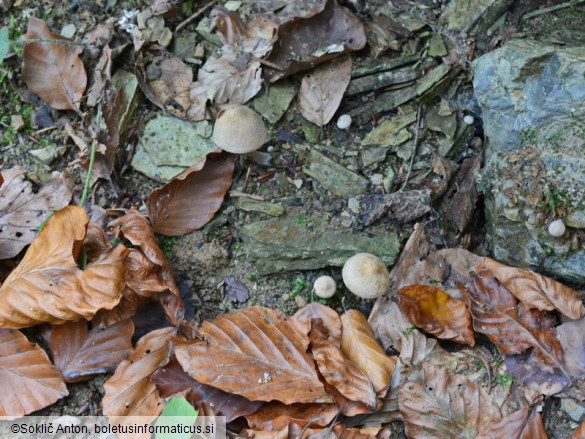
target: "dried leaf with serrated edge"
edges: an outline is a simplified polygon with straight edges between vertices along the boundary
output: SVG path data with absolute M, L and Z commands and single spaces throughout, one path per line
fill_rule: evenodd
M 339 347 L 341 342 L 341 322 L 338 314 L 331 308 L 316 302 L 311 302 L 300 309 L 295 313 L 294 318 L 300 322 L 306 328 L 305 333 L 308 335 L 311 330 L 319 320 L 323 323 L 328 341 Z
M 292 423 L 298 424 L 303 427 L 310 423 L 311 427 L 323 427 L 328 425 L 338 413 L 338 407 L 334 404 L 295 404 L 287 405 L 277 401 L 273 401 L 263 405 L 256 413 L 246 416 L 248 423 L 251 428 L 274 431 L 279 430 Z
M 126 359 L 133 351 L 131 339 L 135 327 L 131 321 L 122 322 L 106 328 L 94 327 L 89 331 L 85 320 L 70 322 L 54 327 L 51 334 L 50 347 L 55 365 L 61 372 L 66 382 L 76 382 L 86 380 L 97 374 L 113 372 L 121 361 Z
M 476 439 L 498 439 L 503 438 L 526 439 L 548 439 L 540 413 L 534 408 L 526 407 L 513 413 L 505 417 L 499 422 L 490 426 L 481 434 L 476 437 Z
M 74 43 L 69 39 L 50 32 L 44 21 L 30 16 L 26 36 L 27 40 L 35 39 L 46 40 L 57 40 L 61 43 L 43 41 L 24 43 L 22 72 L 24 81 L 30 90 L 36 94 L 51 107 L 61 110 L 78 110 L 80 101 L 87 84 L 87 76 L 82 62 L 79 56 L 84 51 L 81 46 Z
M 439 338 L 450 340 L 474 346 L 475 340 L 472 329 L 471 314 L 464 302 L 452 298 L 444 291 L 434 286 L 422 285 L 412 285 L 400 289 L 396 294 L 399 299 L 400 305 L 410 320 L 419 328 Z
M 2 171 L 0 175 L 0 260 L 14 257 L 27 245 L 31 243 L 37 235 L 37 228 L 50 216 L 53 211 L 61 209 L 69 203 L 72 195 L 69 180 L 57 172 L 52 173 L 50 179 L 40 190 L 36 195 L 32 193 L 32 184 L 24 179 L 24 170 L 17 167 L 8 170 Z
M 31 343 L 20 331 L 9 329 L 0 329 L 0 418 L 5 416 L 11 419 L 20 417 L 49 406 L 59 399 L 68 395 L 68 391 L 59 372 L 51 363 L 45 352 L 36 344 Z
M 585 309 L 578 293 L 574 290 L 564 285 L 545 276 L 536 273 L 529 270 L 506 266 L 492 259 L 486 258 L 483 263 L 476 271 L 487 269 L 492 272 L 497 279 L 516 297 L 528 307 L 537 309 L 550 311 L 555 309 L 572 319 L 578 319 L 584 316 Z
M 376 392 L 380 392 L 389 385 L 396 362 L 396 358 L 387 356 L 381 346 L 376 342 L 374 333 L 363 314 L 356 310 L 348 310 L 345 314 L 341 316 L 342 330 L 341 348 L 345 355 L 351 360 L 368 376 L 372 383 Z
M 186 395 L 188 399 L 198 401 L 213 407 L 215 412 L 220 415 L 226 416 L 226 422 L 230 422 L 238 417 L 249 415 L 257 411 L 262 406 L 263 402 L 251 401 L 241 396 L 228 393 L 213 387 L 199 383 L 191 378 L 183 369 L 174 355 L 169 362 L 169 363 L 152 374 L 151 380 L 157 387 L 162 398 L 168 398 L 180 394 Z
M 102 403 L 104 415 L 109 417 L 142 416 L 148 417 L 152 420 L 156 418 L 164 408 L 164 403 L 155 384 L 149 381 L 150 375 L 168 362 L 171 346 L 170 340 L 175 328 L 170 327 L 156 330 L 147 334 L 138 341 L 134 350 L 129 359 L 122 361 L 111 378 L 104 383 L 105 394 Z
M 120 245 L 104 256 L 88 265 L 83 271 L 77 268 L 76 259 L 81 247 L 89 220 L 84 209 L 78 206 L 67 206 L 54 214 L 47 222 L 35 241 L 31 245 L 19 265 L 11 273 L 0 288 L 0 327 L 11 328 L 22 328 L 46 322 L 54 324 L 58 324 L 82 318 L 90 320 L 99 309 L 111 309 L 121 300 L 124 284 L 126 248 Z
M 351 77 L 351 70 L 352 64 L 350 55 L 346 55 L 316 68 L 311 72 L 306 74 L 302 81 L 299 96 L 299 108 L 304 118 L 320 127 L 324 126 L 332 119 L 340 104 Z
M 189 233 L 202 227 L 211 220 L 221 206 L 225 194 L 231 185 L 234 166 L 234 158 L 227 154 L 211 154 L 204 160 L 191 167 L 163 187 L 154 191 L 147 200 L 148 215 L 155 232 L 168 236 L 177 236 Z
M 406 380 L 400 386 L 399 408 L 404 420 L 406 435 L 410 438 L 433 438 L 454 437 L 464 439 L 472 439 L 484 431 L 495 422 L 500 421 L 501 416 L 497 406 L 483 389 L 462 375 L 450 374 L 445 369 L 426 363 L 420 368 L 412 371 Z
M 176 346 L 175 353 L 184 370 L 188 372 L 196 381 L 216 387 L 225 391 L 241 395 L 251 400 L 269 401 L 276 400 L 289 404 L 297 402 L 333 402 L 319 380 L 311 357 L 306 353 L 309 341 L 301 326 L 295 319 L 286 317 L 282 312 L 262 307 L 253 307 L 229 313 L 203 323 L 199 331 L 202 340 Z

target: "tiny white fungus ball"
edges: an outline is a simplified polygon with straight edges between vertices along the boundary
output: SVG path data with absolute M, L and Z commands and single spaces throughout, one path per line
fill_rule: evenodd
M 374 255 L 367 253 L 358 253 L 347 260 L 344 265 L 342 271 L 343 282 L 350 291 L 360 297 L 366 299 L 373 299 L 378 297 L 388 290 L 390 285 L 389 278 L 389 273 L 383 261 Z
M 332 277 L 328 276 L 319 276 L 315 281 L 313 287 L 316 295 L 321 298 L 330 298 L 335 294 L 336 290 L 336 282 Z
M 470 115 L 466 115 L 463 119 L 464 123 L 468 125 L 472 125 L 474 122 L 474 117 Z
M 339 117 L 337 121 L 337 127 L 342 130 L 346 130 L 347 129 L 351 126 L 352 120 L 351 116 L 344 114 Z
M 559 237 L 563 236 L 566 230 L 565 224 L 564 223 L 561 219 L 557 219 L 557 220 L 551 222 L 548 227 L 548 232 L 551 236 L 555 237 Z

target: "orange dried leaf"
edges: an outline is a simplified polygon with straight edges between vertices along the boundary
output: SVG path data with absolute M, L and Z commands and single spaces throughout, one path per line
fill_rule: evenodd
M 585 438 L 585 420 L 583 420 L 583 421 L 575 431 L 571 437 L 570 439 L 581 439 Z
M 0 418 L 5 416 L 11 419 L 23 416 L 46 407 L 52 404 L 59 399 L 68 395 L 68 391 L 59 371 L 52 365 L 47 355 L 39 346 L 28 341 L 26 337 L 19 331 L 10 329 L 0 329 Z
M 169 327 L 159 329 L 151 332 L 142 337 L 137 343 L 135 348 L 129 359 L 122 361 L 111 378 L 104 383 L 105 395 L 102 402 L 104 416 L 112 417 L 145 416 L 152 420 L 156 418 L 164 408 L 164 401 L 160 396 L 155 384 L 150 381 L 150 375 L 168 362 L 171 348 L 171 337 L 175 328 Z
M 221 206 L 225 194 L 231 185 L 234 166 L 234 158 L 226 154 L 212 154 L 205 160 L 193 166 L 161 188 L 154 191 L 147 200 L 147 208 L 149 217 L 155 232 L 168 236 L 177 236 L 189 233 L 202 227 L 211 220 Z
M 332 402 L 331 398 L 325 391 L 323 385 L 319 380 L 311 357 L 306 353 L 309 341 L 301 326 L 295 319 L 286 317 L 282 312 L 262 307 L 253 307 L 229 313 L 203 323 L 199 331 L 202 340 L 176 346 L 175 353 L 184 370 L 198 382 L 216 387 L 228 392 L 241 395 L 251 400 L 267 401 L 276 400 L 289 404 L 297 402 L 309 403 L 314 402 Z
M 492 259 L 485 258 L 482 266 L 476 269 L 478 271 L 485 268 L 492 272 L 497 279 L 517 298 L 528 307 L 537 309 L 550 311 L 555 309 L 572 319 L 577 319 L 585 316 L 585 308 L 581 299 L 576 291 L 552 279 L 529 270 L 506 266 Z
M 23 56 L 23 78 L 28 87 L 44 101 L 53 108 L 61 110 L 77 110 L 87 84 L 87 76 L 82 62 L 79 56 L 83 51 L 81 46 L 73 44 L 70 39 L 51 33 L 43 20 L 32 17 L 29 20 L 26 39 L 58 40 L 63 43 L 47 42 L 40 42 L 24 43 Z
M 503 438 L 526 439 L 548 439 L 540 413 L 534 408 L 526 407 L 513 413 L 505 417 L 499 422 L 492 425 L 480 435 L 475 439 L 498 439 Z
M 287 405 L 277 401 L 273 401 L 262 406 L 256 413 L 246 416 L 249 426 L 254 429 L 275 431 L 280 430 L 292 423 L 298 424 L 303 427 L 310 423 L 312 427 L 323 427 L 328 425 L 338 413 L 338 407 L 334 404 L 295 404 Z
M 302 324 L 306 328 L 305 333 L 308 335 L 312 328 L 314 328 L 317 322 L 321 321 L 325 330 L 328 341 L 339 347 L 341 340 L 341 322 L 338 314 L 331 308 L 316 302 L 311 302 L 297 311 L 293 317 Z
M 86 228 L 89 220 L 83 208 L 76 206 L 67 206 L 54 214 L 47 222 L 37 238 L 30 246 L 22 261 L 8 277 L 0 289 L 0 327 L 11 328 L 22 328 L 46 322 L 54 324 L 58 324 L 82 318 L 90 320 L 99 309 L 112 309 L 120 300 L 124 286 L 126 248 L 120 245 L 99 259 L 89 264 L 83 271 L 78 269 L 75 261 L 86 233 Z
M 413 285 L 400 289 L 397 293 L 400 305 L 410 320 L 419 328 L 439 338 L 451 340 L 474 347 L 475 341 L 472 329 L 471 313 L 463 301 L 451 298 L 445 291 L 433 286 L 421 285 Z
M 95 327 L 88 331 L 86 320 L 76 321 L 54 327 L 51 334 L 50 347 L 55 365 L 61 372 L 66 382 L 76 382 L 88 379 L 97 374 L 113 372 L 121 361 L 127 358 L 133 351 L 131 340 L 135 328 L 131 321 L 122 322 L 106 328 Z
M 366 374 L 373 384 L 375 391 L 380 392 L 389 385 L 396 362 L 396 358 L 387 356 L 381 346 L 376 342 L 374 333 L 363 314 L 356 310 L 348 310 L 345 314 L 341 316 L 342 326 L 342 333 L 341 348 L 344 354 L 351 360 Z
M 403 382 L 400 388 L 399 408 L 404 420 L 407 437 L 418 438 L 434 438 L 453 437 L 465 439 L 472 439 L 484 431 L 495 422 L 500 421 L 501 415 L 496 404 L 483 389 L 462 375 L 454 374 L 450 375 L 446 369 L 426 363 L 420 368 L 412 371 L 407 380 Z

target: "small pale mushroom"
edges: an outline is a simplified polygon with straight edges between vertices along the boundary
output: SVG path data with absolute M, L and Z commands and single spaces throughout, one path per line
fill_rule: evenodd
M 324 275 L 317 278 L 314 283 L 313 286 L 316 295 L 321 298 L 330 298 L 335 294 L 336 290 L 336 282 L 332 277 Z
M 555 237 L 559 237 L 563 236 L 566 230 L 565 224 L 564 224 L 563 220 L 559 219 L 556 220 L 551 222 L 548 227 L 548 232 L 551 236 Z
M 351 126 L 352 120 L 351 116 L 346 114 L 342 114 L 338 119 L 337 122 L 337 127 L 342 130 L 347 130 Z
M 248 107 L 243 105 L 228 105 L 219 112 L 214 126 L 213 139 L 216 145 L 225 151 L 237 154 L 245 154 L 257 150 L 270 139 L 263 121 L 260 115 Z
M 368 253 L 358 253 L 347 260 L 344 265 L 342 271 L 343 282 L 350 291 L 361 298 L 368 299 L 373 299 L 380 296 L 389 289 L 389 273 L 383 261 L 376 256 Z

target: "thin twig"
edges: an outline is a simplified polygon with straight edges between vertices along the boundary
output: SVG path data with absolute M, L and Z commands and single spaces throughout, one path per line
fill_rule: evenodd
M 520 20 L 525 20 L 547 13 L 552 12 L 577 5 L 581 3 L 585 3 L 585 0 L 576 0 L 571 1 L 552 6 L 532 11 L 523 15 Z
M 197 11 L 181 23 L 176 27 L 175 32 L 176 33 L 178 32 L 197 18 L 201 15 L 208 9 L 212 6 L 216 4 L 220 0 L 213 0 L 213 1 L 202 7 Z
M 89 167 L 88 167 L 86 179 L 82 196 L 80 203 L 80 206 L 84 206 L 85 202 L 86 202 L 89 191 L 89 187 L 91 186 L 91 180 L 93 167 L 98 143 L 97 140 L 93 140 L 91 147 Z
M 257 195 L 249 194 L 237 191 L 231 191 L 230 194 L 231 197 L 235 197 L 248 198 L 259 201 L 265 201 L 264 197 Z
M 422 107 L 419 102 L 417 109 L 417 117 L 416 130 L 413 149 L 410 163 L 407 175 L 406 176 L 404 182 L 402 186 L 397 192 L 403 191 L 408 183 L 413 166 L 415 157 L 416 156 L 419 139 L 420 132 L 422 121 Z

